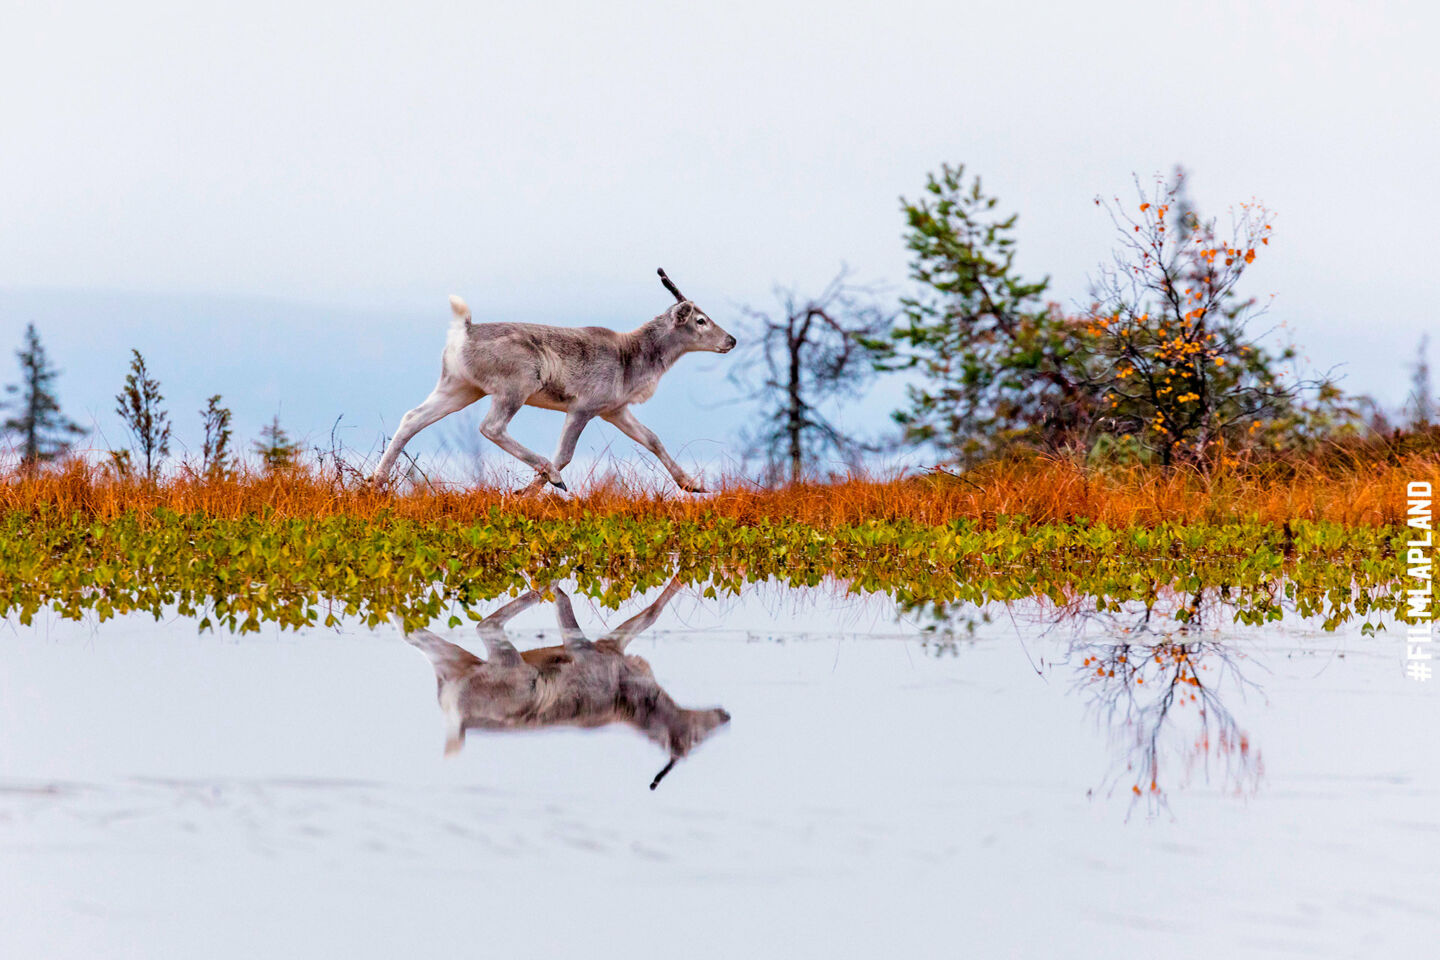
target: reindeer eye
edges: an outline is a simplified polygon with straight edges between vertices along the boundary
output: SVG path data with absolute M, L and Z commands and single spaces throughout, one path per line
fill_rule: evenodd
M 697 326 L 702 326 L 706 325 L 707 321 L 706 317 L 700 316 L 696 322 Z

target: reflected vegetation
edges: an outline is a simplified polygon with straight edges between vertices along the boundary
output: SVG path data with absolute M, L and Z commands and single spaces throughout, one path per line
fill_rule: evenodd
M 1171 786 L 1187 786 L 1198 780 L 1241 797 L 1256 793 L 1264 776 L 1263 757 L 1228 705 L 1265 701 L 1257 678 L 1265 670 L 1246 653 L 1244 640 L 1236 634 L 1224 589 L 1200 590 L 1186 596 L 1173 593 L 1116 610 L 1101 609 L 1088 597 L 1061 604 L 1031 604 L 1008 610 L 1022 644 L 1026 634 L 1063 645 L 1064 655 L 1053 661 L 1042 651 L 1036 673 L 1048 676 L 1061 672 L 1071 676 L 1070 690 L 1086 702 L 1087 711 L 1107 738 L 1113 754 L 1112 769 L 1101 781 L 1104 794 L 1124 793 L 1153 812 L 1168 808 L 1167 791 Z M 922 648 L 935 657 L 958 656 L 982 626 L 995 622 L 994 610 L 955 608 L 912 608 L 909 612 L 927 619 Z
M 1233 705 L 1265 702 L 1260 681 L 1265 669 L 1246 652 L 1244 639 L 1237 636 L 1223 590 L 1199 590 L 1185 597 L 1173 593 L 1148 605 L 1136 604 L 1117 610 L 1097 609 L 1092 598 L 1077 599 L 1063 605 L 1031 604 L 1007 610 L 1022 644 L 1027 636 L 1046 640 L 1030 663 L 1044 676 L 1068 675 L 1070 692 L 1084 700 L 1087 711 L 1109 743 L 1113 762 L 1099 789 L 1107 795 L 1122 793 L 1151 812 L 1168 809 L 1168 789 L 1199 781 L 1238 796 L 1254 795 L 1264 778 L 1263 755 L 1232 711 Z M 974 640 L 981 627 L 996 621 L 994 610 L 955 607 L 910 610 L 928 619 L 921 646 L 934 657 L 953 657 Z M 1050 660 L 1053 644 L 1059 644 L 1064 654 Z
M 1107 781 L 1107 789 L 1123 788 L 1153 809 L 1167 807 L 1167 790 L 1173 779 L 1185 786 L 1195 778 L 1242 796 L 1256 792 L 1264 773 L 1262 756 L 1227 706 L 1227 701 L 1261 695 L 1259 686 L 1248 674 L 1257 669 L 1233 642 L 1216 635 L 1202 636 L 1191 626 L 1156 631 L 1144 624 L 1138 628 L 1124 627 L 1106 637 L 1074 639 L 1066 662 L 1073 672 L 1072 689 L 1086 700 L 1088 709 L 1108 735 L 1116 756 L 1115 767 Z
M 1235 621 L 1260 624 L 1292 614 L 1319 618 L 1328 630 L 1360 617 L 1368 630 L 1381 615 L 1405 606 L 1395 543 L 1407 536 L 1404 528 L 1358 527 L 1311 521 L 1166 524 L 1143 528 L 1116 528 L 1084 521 L 1036 525 L 1022 517 L 928 525 L 897 518 L 821 527 L 794 520 L 609 516 L 552 521 L 496 511 L 466 522 L 336 516 L 283 519 L 262 515 L 128 514 L 102 522 L 58 511 L 14 512 L 0 518 L 0 616 L 18 615 L 25 624 L 42 608 L 72 619 L 137 612 L 196 616 L 201 627 L 251 633 L 267 622 L 294 629 L 358 616 L 373 627 L 398 610 L 412 625 L 446 616 L 457 625 L 491 600 L 550 583 L 574 582 L 576 590 L 611 608 L 677 574 L 710 596 L 739 593 L 746 584 L 764 582 L 803 588 L 830 582 L 856 594 L 886 594 L 911 607 L 1041 600 L 1060 608 L 1083 599 L 1094 609 L 1117 610 L 1126 604 L 1163 605 L 1208 590 L 1222 597 Z
M 657 682 L 646 659 L 624 653 L 628 643 L 639 633 L 649 628 L 681 587 L 679 579 L 671 579 L 657 600 L 593 643 L 581 633 L 568 595 L 560 588 L 551 588 L 563 644 L 519 652 L 504 630 L 510 619 L 545 599 L 541 591 L 532 589 L 482 619 L 476 628 L 487 653 L 485 660 L 421 627 L 404 632 L 407 640 L 427 655 L 436 673 L 439 702 L 446 727 L 446 754 L 460 751 L 469 730 L 499 731 L 530 730 L 561 726 L 590 728 L 619 723 L 635 729 L 666 751 L 670 759 L 649 784 L 653 791 L 670 770 L 731 717 L 723 708 L 689 709 L 680 707 Z

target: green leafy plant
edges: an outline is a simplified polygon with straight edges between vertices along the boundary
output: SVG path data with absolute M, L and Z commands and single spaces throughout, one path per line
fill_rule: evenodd
M 964 520 L 938 525 L 876 520 L 824 528 L 789 520 L 749 522 L 714 516 L 683 520 L 655 517 L 534 518 L 495 510 L 472 521 L 334 516 L 284 519 L 263 513 L 224 517 L 160 509 L 99 521 L 79 511 L 12 511 L 0 517 L 0 617 L 16 614 L 27 624 L 43 606 L 69 618 L 135 612 L 196 616 L 204 626 L 250 632 L 266 621 L 293 628 L 357 616 L 373 626 L 395 611 L 413 622 L 444 616 L 475 619 L 478 604 L 537 585 L 573 578 L 581 591 L 610 606 L 677 573 L 707 596 L 738 593 L 746 583 L 765 582 L 893 595 L 902 605 L 940 612 L 998 602 L 1037 601 L 1055 608 L 1115 611 L 1131 608 L 1189 623 L 1207 603 L 1241 623 L 1266 623 L 1291 613 L 1322 618 L 1325 628 L 1401 608 L 1406 602 L 1394 545 L 1409 535 L 1403 528 L 1358 527 L 1299 521 L 1286 525 L 1252 522 L 1125 528 L 1085 523 L 1031 525 L 1022 518 L 998 518 L 992 527 Z

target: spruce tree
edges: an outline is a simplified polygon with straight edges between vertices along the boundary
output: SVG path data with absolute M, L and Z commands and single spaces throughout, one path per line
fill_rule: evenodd
M 276 472 L 289 469 L 297 465 L 297 460 L 300 450 L 300 445 L 292 441 L 288 434 L 280 424 L 277 413 L 271 424 L 261 428 L 260 439 L 253 443 L 253 449 L 261 458 L 264 469 L 268 472 Z
M 908 407 L 893 414 L 909 443 L 932 445 L 945 461 L 971 462 L 995 454 L 1016 441 L 1029 438 L 1060 409 L 1079 409 L 1078 386 L 1067 376 L 1063 321 L 1042 301 L 1049 280 L 1025 281 L 1014 268 L 1016 215 L 997 213 L 998 200 L 983 191 L 978 177 L 967 180 L 963 166 L 944 166 L 928 179 L 922 199 L 901 202 L 907 223 L 906 244 L 913 254 L 910 278 L 918 283 L 918 295 L 902 300 L 902 316 L 887 337 L 867 341 L 881 369 L 910 371 L 919 376 L 907 388 Z
M 33 324 L 27 324 L 23 348 L 16 352 L 21 368 L 21 383 L 6 386 L 6 392 L 15 398 L 2 405 L 13 413 L 0 426 L 4 433 L 18 439 L 22 470 L 33 471 L 40 463 L 52 461 L 67 454 L 72 447 L 74 439 L 84 435 L 86 431 L 61 413 L 54 387 L 59 371 L 51 365 Z

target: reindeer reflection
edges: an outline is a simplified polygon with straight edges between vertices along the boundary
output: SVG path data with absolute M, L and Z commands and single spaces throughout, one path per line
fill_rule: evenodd
M 1264 773 L 1262 757 L 1221 700 L 1223 688 L 1242 693 L 1259 688 L 1242 674 L 1238 663 L 1244 658 L 1220 638 L 1195 638 L 1189 628 L 1154 632 L 1143 626 L 1125 629 L 1100 641 L 1078 639 L 1071 647 L 1071 658 L 1079 658 L 1074 686 L 1087 695 L 1097 716 L 1109 727 L 1128 757 L 1123 774 L 1136 798 L 1146 796 L 1153 805 L 1165 806 L 1161 767 L 1163 739 L 1175 741 L 1188 773 L 1199 767 L 1208 779 L 1212 760 L 1219 763 L 1222 783 L 1232 784 L 1237 793 L 1253 792 Z
M 460 750 L 468 730 L 514 730 L 561 726 L 596 727 L 618 722 L 634 727 L 669 753 L 669 761 L 649 785 L 653 791 L 671 768 L 731 717 L 721 708 L 695 710 L 682 708 L 658 685 L 646 660 L 623 653 L 632 637 L 650 627 L 681 586 L 678 577 L 670 582 L 657 600 L 594 643 L 581 634 L 568 595 L 552 587 L 563 644 L 520 652 L 508 640 L 504 628 L 509 619 L 543 599 L 539 591 L 531 590 L 482 619 L 477 628 L 489 658 L 484 660 L 422 628 L 406 633 L 402 622 L 395 618 L 407 640 L 427 655 L 436 672 L 439 700 L 446 726 L 446 754 Z

